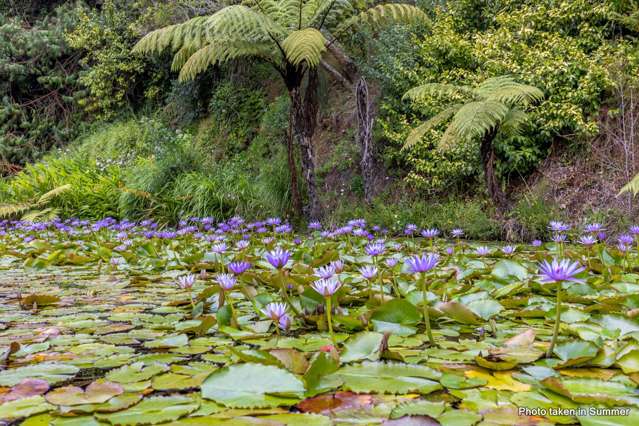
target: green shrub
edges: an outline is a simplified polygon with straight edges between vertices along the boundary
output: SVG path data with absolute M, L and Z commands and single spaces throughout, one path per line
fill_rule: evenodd
M 537 239 L 544 239 L 550 236 L 548 228 L 549 222 L 553 220 L 562 220 L 561 216 L 556 208 L 544 200 L 543 197 L 535 193 L 525 193 L 517 202 L 514 206 L 511 212 L 511 216 L 523 227 L 522 237 L 527 240 Z

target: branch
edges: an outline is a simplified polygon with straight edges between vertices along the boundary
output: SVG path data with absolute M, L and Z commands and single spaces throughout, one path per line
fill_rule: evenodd
M 353 89 L 353 83 L 343 75 L 335 68 L 327 62 L 325 60 L 321 60 L 320 64 L 324 69 L 338 81 L 347 89 Z

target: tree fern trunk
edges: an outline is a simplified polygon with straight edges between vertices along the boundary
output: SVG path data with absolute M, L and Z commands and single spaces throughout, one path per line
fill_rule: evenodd
M 495 172 L 495 163 L 494 140 L 496 134 L 496 130 L 490 132 L 482 139 L 480 147 L 480 153 L 484 172 L 484 176 L 488 193 L 495 205 L 499 213 L 505 213 L 508 209 L 508 202 L 505 194 L 502 190 Z
M 366 202 L 371 203 L 374 192 L 374 180 L 372 140 L 372 131 L 373 119 L 369 97 L 368 84 L 362 76 L 357 84 L 356 91 L 358 126 L 358 139 L 361 151 L 361 160 L 360 164 L 364 187 L 364 193 Z
M 303 215 L 302 203 L 300 195 L 297 171 L 293 139 L 293 114 L 289 112 L 289 125 L 287 133 L 287 155 L 289 172 L 290 176 L 291 196 L 293 215 L 296 220 L 300 219 Z
M 300 150 L 300 154 L 302 174 L 307 188 L 308 201 L 304 208 L 305 217 L 315 220 L 320 218 L 321 214 L 316 182 L 313 145 L 312 140 L 315 130 L 317 121 L 318 105 L 318 79 L 317 70 L 310 70 L 308 76 L 308 80 L 304 96 L 302 96 L 302 91 L 301 84 L 292 86 L 289 86 L 289 94 L 291 102 L 291 109 L 293 129 L 293 134 Z

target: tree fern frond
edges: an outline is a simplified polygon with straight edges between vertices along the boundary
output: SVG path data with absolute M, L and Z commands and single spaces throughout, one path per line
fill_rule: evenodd
M 308 66 L 313 68 L 319 65 L 322 55 L 326 50 L 326 39 L 320 31 L 312 28 L 307 28 L 302 30 L 294 31 L 286 38 L 282 44 L 283 49 L 289 62 L 298 67 L 302 62 L 306 62 Z
M 287 30 L 273 19 L 267 15 L 258 11 L 243 5 L 233 5 L 224 8 L 210 16 L 206 18 L 206 37 L 209 41 L 222 38 L 227 38 L 233 40 L 258 41 L 266 41 L 272 37 L 281 38 L 287 34 Z
M 303 22 L 303 26 L 315 28 L 319 30 L 326 28 L 333 31 L 340 24 L 352 16 L 355 12 L 351 2 L 347 0 L 311 0 L 306 2 L 302 10 Z
M 505 76 L 487 79 L 474 90 L 475 94 L 481 98 L 489 100 L 494 100 L 513 105 L 517 104 L 522 105 L 538 102 L 543 99 L 544 95 L 542 91 L 536 87 L 519 83 L 515 81 L 512 77 Z
M 259 0 L 260 11 L 261 11 L 283 28 L 292 29 L 297 29 L 299 24 L 300 7 L 303 6 L 303 1 L 299 0 Z
M 195 40 L 200 40 L 204 37 L 206 30 L 206 24 L 208 17 L 204 16 L 200 16 L 191 19 L 183 23 L 168 26 L 151 32 L 144 36 L 133 48 L 133 52 L 138 53 L 157 53 L 162 51 L 169 47 L 173 50 L 177 50 L 185 44 L 189 44 Z
M 627 184 L 622 187 L 617 195 L 618 196 L 628 192 L 632 193 L 634 197 L 635 196 L 639 193 L 639 174 L 638 174 L 630 180 Z
M 461 104 L 456 104 L 444 110 L 427 120 L 411 131 L 407 138 L 405 143 L 402 148 L 403 149 L 409 148 L 421 140 L 421 139 L 428 131 L 450 119 L 461 107 Z
M 272 57 L 273 51 L 273 46 L 271 43 L 257 42 L 220 40 L 203 47 L 190 56 L 180 71 L 179 80 L 184 81 L 192 79 L 212 65 L 225 62 L 232 59 L 245 56 L 256 56 L 263 57 L 268 59 Z
M 415 87 L 409 90 L 403 95 L 402 99 L 408 99 L 415 102 L 422 101 L 432 97 L 451 97 L 468 95 L 472 93 L 471 89 L 465 86 L 461 86 L 449 84 L 433 83 L 430 83 Z
M 500 124 L 505 118 L 509 111 L 509 107 L 505 104 L 501 102 L 490 100 L 470 102 L 459 109 L 452 119 L 450 126 L 459 137 L 467 140 L 476 137 L 481 137 Z
M 408 4 L 392 3 L 387 4 L 382 4 L 371 8 L 351 18 L 346 20 L 337 28 L 336 33 L 340 33 L 346 30 L 352 26 L 363 25 L 367 25 L 374 28 L 379 28 L 387 25 L 396 24 L 422 23 L 427 24 L 430 22 L 426 14 L 419 8 Z
M 35 207 L 33 203 L 16 203 L 14 204 L 6 204 L 0 205 L 0 218 L 8 218 L 15 217 Z
M 51 201 L 51 200 L 68 191 L 73 187 L 69 184 L 65 184 L 57 187 L 47 192 L 41 196 L 39 198 L 36 202 L 37 205 L 44 205 Z
M 506 115 L 503 120 L 500 127 L 500 133 L 504 133 L 513 136 L 520 136 L 521 134 L 522 125 L 526 122 L 528 116 L 525 112 L 520 109 L 516 108 L 511 108 Z
M 21 218 L 21 220 L 26 221 L 32 222 L 39 221 L 49 221 L 57 218 L 59 214 L 59 209 L 55 208 L 46 208 L 41 210 L 32 210 L 24 214 Z
M 171 71 L 176 72 L 180 71 L 181 69 L 190 57 L 197 52 L 198 48 L 191 44 L 192 45 L 185 46 L 179 49 L 174 56 L 171 66 Z

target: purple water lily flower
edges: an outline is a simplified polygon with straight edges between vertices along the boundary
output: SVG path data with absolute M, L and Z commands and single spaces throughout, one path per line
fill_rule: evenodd
M 404 230 L 404 234 L 407 235 L 412 235 L 416 232 L 418 228 L 417 225 L 413 224 L 407 224 Z
M 278 322 L 278 326 L 283 330 L 287 330 L 290 328 L 292 321 L 289 315 L 285 313 L 279 318 Z
M 274 321 L 279 321 L 282 316 L 286 315 L 287 304 L 274 302 L 266 305 L 264 309 L 262 310 L 263 314 Z
M 291 255 L 291 253 L 278 247 L 274 251 L 268 252 L 265 256 L 267 261 L 275 268 L 280 269 L 284 267 L 287 263 Z
M 532 241 L 531 244 L 534 247 L 540 247 L 542 245 L 542 241 L 537 239 L 536 239 Z
M 451 255 L 454 253 L 454 248 L 449 246 L 445 250 L 446 254 L 450 256 Z
M 377 274 L 377 269 L 375 266 L 371 265 L 367 265 L 362 267 L 359 269 L 360 274 L 366 279 L 369 280 L 374 279 Z
M 539 266 L 539 281 L 543 283 L 560 282 L 567 282 L 584 283 L 583 279 L 576 278 L 577 275 L 586 269 L 577 262 L 572 262 L 568 259 L 557 260 L 556 258 L 551 261 L 553 262 L 543 261 Z
M 632 247 L 628 245 L 621 242 L 619 242 L 616 246 L 619 251 L 623 253 L 629 252 L 631 248 Z
M 437 238 L 435 237 L 439 236 L 440 232 L 438 229 L 434 228 L 429 228 L 431 229 L 426 229 L 421 232 L 422 237 L 430 239 Z
M 389 268 L 393 268 L 397 264 L 399 260 L 397 258 L 391 257 L 389 258 L 388 258 L 384 261 L 385 265 Z
M 566 242 L 567 238 L 566 234 L 554 234 L 551 239 L 553 242 L 558 243 L 562 243 Z
M 342 284 L 337 278 L 333 277 L 328 279 L 321 279 L 314 282 L 311 286 L 316 292 L 325 297 L 331 296 L 337 292 L 342 285 Z
M 427 272 L 434 268 L 439 262 L 439 255 L 432 253 L 427 254 L 423 254 L 420 256 L 417 255 L 410 258 L 405 262 L 412 274 L 413 273 L 420 273 Z
M 583 245 L 588 247 L 593 245 L 597 243 L 597 238 L 591 235 L 584 235 L 579 238 L 578 242 Z
M 336 272 L 335 267 L 333 263 L 320 267 L 314 269 L 314 274 L 318 277 L 322 279 L 328 279 L 334 276 Z
M 484 256 L 489 255 L 491 251 L 490 250 L 487 246 L 480 246 L 475 249 L 475 254 L 480 256 Z
M 386 249 L 384 243 L 376 242 L 375 243 L 371 243 L 366 245 L 365 248 L 365 252 L 369 255 L 374 257 L 382 255 L 385 251 Z
M 189 275 L 180 276 L 177 281 L 178 285 L 181 289 L 191 289 L 193 286 L 195 282 L 196 277 L 192 274 L 187 274 Z
M 236 283 L 236 279 L 234 275 L 228 274 L 218 274 L 217 277 L 217 281 L 220 286 L 223 290 L 228 291 L 230 290 L 234 287 Z
M 308 224 L 308 229 L 311 230 L 321 230 L 322 228 L 322 224 L 318 221 L 313 221 Z
M 618 237 L 618 242 L 621 244 L 625 245 L 629 245 L 633 244 L 634 240 L 634 239 L 631 235 L 627 234 L 623 234 Z
M 638 235 L 639 233 L 639 226 L 635 225 L 629 227 L 629 232 L 633 235 Z
M 556 232 L 565 232 L 569 230 L 571 226 L 560 221 L 550 221 L 548 226 L 551 231 Z
M 585 225 L 584 230 L 585 232 L 590 233 L 597 233 L 603 231 L 604 229 L 603 225 L 599 223 L 593 223 Z
M 501 250 L 504 254 L 509 255 L 513 254 L 516 250 L 517 249 L 513 246 L 508 245 L 503 247 L 502 246 Z
M 236 275 L 240 275 L 248 270 L 252 266 L 251 263 L 244 261 L 238 261 L 236 262 L 232 262 L 228 264 L 228 267 L 231 272 Z
M 344 269 L 344 264 L 342 260 L 336 260 L 332 262 L 331 263 L 331 264 L 335 271 L 335 273 L 341 273 Z
M 236 246 L 237 250 L 241 251 L 245 249 L 250 245 L 249 241 L 245 240 L 239 240 L 236 244 Z
M 222 242 L 214 245 L 211 247 L 211 251 L 214 253 L 220 254 L 224 253 L 227 249 L 228 248 L 226 243 Z
M 452 238 L 460 238 L 464 235 L 464 231 L 463 230 L 459 228 L 456 228 L 451 231 Z

